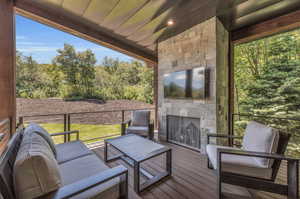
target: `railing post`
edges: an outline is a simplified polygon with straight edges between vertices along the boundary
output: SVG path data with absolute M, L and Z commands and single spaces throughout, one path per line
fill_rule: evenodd
M 67 114 L 64 114 L 64 131 L 67 131 Z
M 67 131 L 70 131 L 71 129 L 71 119 L 70 114 L 67 114 L 67 125 L 68 123 L 67 127 Z M 72 135 L 68 134 L 68 141 L 71 141 L 71 137 L 70 136 Z
M 125 119 L 125 112 L 126 111 L 122 110 L 122 123 L 124 123 Z
M 19 122 L 17 126 L 19 127 L 19 126 L 24 124 L 24 118 L 23 117 L 19 117 Z
M 121 134 L 122 136 L 125 135 L 126 124 L 124 124 L 125 118 L 125 111 L 124 110 L 120 111 L 122 112 L 122 116 L 121 129 Z

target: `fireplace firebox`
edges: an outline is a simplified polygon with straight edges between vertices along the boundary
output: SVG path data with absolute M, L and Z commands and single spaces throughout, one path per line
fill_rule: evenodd
M 177 144 L 194 149 L 199 150 L 201 149 L 201 141 L 200 122 L 200 118 L 185 117 L 181 116 L 168 115 L 167 118 L 167 140 L 170 142 Z

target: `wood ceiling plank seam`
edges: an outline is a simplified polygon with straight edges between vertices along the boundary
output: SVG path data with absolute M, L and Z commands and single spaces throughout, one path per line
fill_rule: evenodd
M 132 40 L 137 42 L 142 40 L 146 38 L 153 33 L 154 33 L 154 31 L 161 23 L 162 20 L 163 22 L 165 18 L 168 18 L 169 14 L 174 8 L 171 8 L 164 13 L 155 19 L 151 21 L 139 29 L 134 33 L 127 37 L 127 39 Z M 155 25 L 155 23 L 158 23 L 158 25 Z M 154 27 L 151 27 L 153 23 Z
M 272 5 L 267 7 L 263 9 L 259 9 L 258 11 L 252 13 L 236 19 L 237 20 L 233 22 L 233 25 L 236 29 L 241 28 L 242 25 L 245 24 L 250 25 L 255 23 L 255 21 L 261 21 L 266 20 L 272 17 L 273 16 L 284 14 L 284 10 L 283 7 L 289 10 L 291 10 L 295 9 L 295 10 L 300 7 L 300 1 L 298 0 L 284 0 Z M 271 15 L 269 15 L 265 13 L 269 13 Z
M 243 3 L 247 2 L 249 0 L 232 0 L 230 1 L 218 0 L 217 7 L 216 5 L 216 10 L 217 16 L 220 16 L 226 14 L 232 9 L 237 6 L 242 4 Z
M 81 16 L 82 17 L 83 17 L 88 8 L 91 4 L 92 0 L 89 0 L 89 2 L 83 12 Z
M 155 27 L 154 33 L 159 32 L 159 31 L 168 27 L 167 25 L 167 21 L 168 21 L 170 16 L 172 16 L 175 12 L 176 14 L 176 11 L 180 6 L 181 1 L 179 1 L 178 4 L 175 5 L 173 10 L 170 12 L 168 17 L 164 20 L 163 21 L 156 29 Z M 175 22 L 176 24 L 176 19 L 173 19 Z
M 141 40 L 140 42 L 137 43 L 143 46 L 149 46 L 153 44 L 159 37 L 159 36 L 163 34 L 163 33 L 167 28 L 166 26 L 165 28 L 160 30 L 160 31 L 154 33 L 150 38 L 146 38 L 145 40 Z
M 112 10 L 119 2 L 121 0 L 109 0 L 109 3 L 108 0 L 104 0 L 102 1 L 106 1 L 104 6 L 101 0 L 91 0 L 91 2 L 89 6 L 85 12 L 83 16 L 86 19 L 98 25 L 100 22 L 104 20 L 104 19 Z M 96 8 L 100 6 L 101 6 L 101 14 L 99 9 Z
M 63 0 L 62 9 L 63 9 L 75 15 L 80 17 L 83 16 L 83 15 L 85 11 L 89 5 L 91 1 L 92 0 L 75 0 L 77 1 L 71 0 Z M 78 3 L 78 5 L 75 4 Z
M 148 23 L 155 18 L 156 15 L 157 17 L 157 11 L 153 10 L 153 11 L 149 9 L 157 8 L 155 7 L 159 8 L 159 12 L 161 13 L 162 7 L 166 8 L 165 4 L 158 4 L 163 1 L 160 1 L 152 0 L 148 2 L 148 5 L 145 5 L 143 9 L 141 9 L 133 16 L 124 23 L 119 28 L 115 30 L 115 32 L 124 36 L 128 36 L 143 26 Z M 138 22 L 133 22 L 134 19 L 140 19 L 140 15 L 143 15 L 143 11 L 146 10 L 145 12 L 150 13 L 149 17 L 141 20 L 137 23 Z M 166 2 L 170 2 L 171 1 L 165 0 Z M 156 3 L 159 5 L 152 5 Z M 170 6 L 167 7 L 170 8 Z
M 216 10 L 214 6 L 206 7 L 204 6 L 208 6 L 206 4 L 202 5 L 188 15 L 182 16 L 184 15 L 177 15 L 175 19 L 174 17 L 175 23 L 175 25 L 169 28 L 158 38 L 158 42 L 161 42 L 171 37 L 181 33 L 193 26 L 209 19 L 212 17 L 216 16 Z M 174 12 L 178 13 L 177 11 Z
M 151 18 L 153 19 L 157 17 L 170 8 L 170 7 L 175 6 L 180 4 L 183 0 L 174 0 L 170 1 L 170 0 L 164 5 L 166 6 L 164 6 L 157 11 L 157 13 Z
M 122 0 L 118 0 L 117 2 L 108 13 L 103 19 L 102 21 L 104 21 L 107 16 L 109 16 L 118 5 Z M 99 22 L 98 25 L 101 25 L 102 22 Z
M 119 27 L 123 24 L 124 24 L 124 21 L 126 21 L 136 14 L 139 10 L 143 8 L 146 4 L 150 2 L 150 0 L 146 0 L 142 5 L 138 6 L 135 11 L 132 12 L 134 13 L 128 14 L 130 15 L 126 17 L 123 19 L 125 20 L 120 23 L 112 27 L 114 29 L 118 28 Z
M 284 0 L 259 0 L 261 1 L 254 0 L 250 0 L 248 1 L 243 3 L 235 7 L 237 8 L 234 9 L 237 9 L 237 13 L 236 17 L 241 17 L 251 13 L 251 12 L 255 11 L 259 9 L 263 9 L 275 3 L 277 3 Z

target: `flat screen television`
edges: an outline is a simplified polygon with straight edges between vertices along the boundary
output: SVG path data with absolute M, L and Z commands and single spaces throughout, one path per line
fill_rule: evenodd
M 164 75 L 164 98 L 183 99 L 187 98 L 194 99 L 205 99 L 207 95 L 206 84 L 207 72 L 205 68 L 204 67 L 201 67 L 192 69 L 189 70 L 179 71 L 167 74 Z

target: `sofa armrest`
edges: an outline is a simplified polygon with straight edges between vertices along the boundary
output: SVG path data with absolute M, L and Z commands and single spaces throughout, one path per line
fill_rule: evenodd
M 71 184 L 65 186 L 59 189 L 54 195 L 53 199 L 62 199 L 69 198 L 83 192 L 88 190 L 96 186 L 106 182 L 112 179 L 118 177 L 122 177 L 120 176 L 125 175 L 124 184 L 124 189 L 126 185 L 126 190 L 121 189 L 120 191 L 125 193 L 120 193 L 122 199 L 123 198 L 127 198 L 128 192 L 127 188 L 128 186 L 128 172 L 127 168 L 121 165 L 116 167 L 115 167 L 105 171 L 99 173 Z
M 68 131 L 56 133 L 54 133 L 49 135 L 53 137 L 56 136 L 64 136 L 64 142 L 68 142 L 67 141 L 69 142 L 71 139 L 71 134 L 76 134 L 76 140 L 79 140 L 79 132 L 78 130 L 74 130 L 72 131 Z
M 211 137 L 220 138 L 225 139 L 223 138 L 227 139 L 229 138 L 236 139 L 243 139 L 243 136 L 237 136 L 225 134 L 218 134 L 212 133 L 208 133 L 207 136 L 207 144 L 210 144 L 210 139 Z

